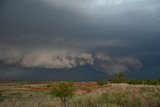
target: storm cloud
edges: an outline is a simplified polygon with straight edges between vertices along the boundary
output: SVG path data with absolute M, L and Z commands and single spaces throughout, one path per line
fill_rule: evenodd
M 94 53 L 96 54 L 91 53 L 87 53 L 79 50 L 80 51 L 73 50 L 57 49 L 44 49 L 26 50 L 28 51 L 21 50 L 17 50 L 12 48 L 12 51 L 11 49 L 0 53 L 0 61 L 3 62 L 1 63 L 9 66 L 12 65 L 17 65 L 21 67 L 28 68 L 43 68 L 50 69 L 54 68 L 59 69 L 65 69 L 65 68 L 69 69 L 77 67 L 77 66 L 90 65 L 94 67 L 95 67 L 102 72 L 104 72 L 107 74 L 112 75 L 121 72 L 127 72 L 129 67 L 137 69 L 139 69 L 143 66 L 139 59 L 131 57 L 111 57 L 111 56 L 99 53 Z
M 68 1 L 62 0 L 2 0 L 0 2 L 0 68 L 13 66 L 35 69 L 33 68 L 58 69 L 70 69 L 85 65 L 89 65 L 101 72 L 111 75 L 116 73 L 128 71 L 131 69 L 141 69 L 146 67 L 144 63 L 151 56 L 142 57 L 146 55 L 159 56 L 160 50 L 159 45 L 160 47 L 160 29 L 160 1 L 158 0 L 78 0 L 70 0 Z M 159 69 L 156 64 L 154 67 Z
M 39 34 L 38 37 L 40 38 L 46 36 L 52 37 L 73 38 L 88 38 L 92 37 L 99 38 L 110 38 L 114 37 L 119 38 L 126 37 L 131 37 L 135 35 L 142 36 L 148 36 L 154 33 L 159 32 L 160 22 L 159 24 L 160 18 L 159 20 L 160 15 L 159 11 L 160 7 L 158 0 L 151 0 L 153 1 L 147 0 L 83 0 L 79 1 L 75 0 L 66 1 L 62 0 L 26 0 L 28 1 L 20 0 L 13 1 L 7 0 L 1 0 L 1 8 L 0 12 L 1 16 L 0 21 L 1 25 L 0 28 L 1 34 L 6 35 L 10 34 L 9 38 L 10 37 L 14 37 L 14 33 L 16 38 L 18 34 L 31 35 L 35 34 Z
M 113 57 L 103 54 L 98 54 L 94 57 L 96 58 L 95 66 L 97 66 L 97 68 L 98 68 L 103 72 L 110 75 L 116 74 L 121 72 L 125 72 L 129 71 L 129 68 L 138 69 L 142 68 L 143 66 L 143 65 L 139 59 L 132 57 Z

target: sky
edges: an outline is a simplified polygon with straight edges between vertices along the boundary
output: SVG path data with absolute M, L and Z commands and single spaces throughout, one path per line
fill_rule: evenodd
M 160 0 L 68 0 L 1 0 L 0 3 L 0 80 L 26 80 L 40 81 L 61 80 L 68 80 L 89 81 L 94 80 L 107 79 L 121 72 L 126 73 L 126 78 L 131 79 L 156 79 L 160 77 L 160 10 Z

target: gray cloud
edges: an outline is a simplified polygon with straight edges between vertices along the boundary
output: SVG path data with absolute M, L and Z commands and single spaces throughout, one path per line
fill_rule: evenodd
M 138 69 L 142 68 L 143 66 L 143 65 L 139 59 L 132 57 L 113 57 L 108 55 L 102 54 L 97 54 L 95 57 L 97 61 L 96 63 L 95 61 L 95 65 L 104 72 L 110 75 L 111 75 L 121 72 L 127 72 L 129 68 Z
M 87 64 L 94 65 L 94 52 L 91 51 L 93 50 L 100 47 L 126 47 L 128 43 L 128 42 L 117 39 L 107 40 L 96 40 L 92 39 L 88 40 L 82 39 L 80 41 L 76 39 L 54 38 L 49 38 L 47 37 L 43 39 L 37 39 L 37 35 L 32 35 L 31 37 L 29 34 L 29 37 L 23 36 L 20 37 L 22 38 L 13 38 L 11 42 L 7 39 L 9 38 L 3 37 L 0 44 L 0 50 L 1 48 L 0 55 L 0 61 L 6 64 L 10 65 L 14 64 L 18 64 L 23 67 L 28 68 L 73 68 L 79 66 L 85 65 Z
M 142 62 L 137 58 L 140 53 L 155 53 L 160 51 L 159 45 L 160 23 L 160 0 L 78 0 L 71 0 L 67 1 L 63 0 L 13 0 L 15 1 L 7 0 L 0 0 L 0 63 L 2 62 L 9 65 L 16 64 L 28 68 L 35 68 L 39 67 L 46 68 L 72 68 L 88 64 L 96 67 L 107 74 L 112 74 L 125 71 L 129 71 L 129 68 L 139 69 L 143 66 Z M 103 54 L 98 54 L 102 52 Z
M 14 49 L 12 50 L 8 50 L 4 52 L 0 52 L 0 61 L 1 61 L 5 64 L 13 64 L 17 63 L 24 67 L 29 68 L 72 68 L 77 66 L 86 65 L 84 64 L 89 64 L 93 65 L 94 64 L 92 55 L 88 53 L 83 53 L 85 52 L 80 53 L 77 51 L 73 50 L 57 49 L 59 50 L 53 49 L 39 49 L 26 51 L 22 50 L 18 50 Z
M 82 66 L 87 64 L 91 65 L 97 69 L 110 75 L 121 72 L 127 72 L 129 67 L 136 69 L 138 69 L 142 68 L 142 63 L 137 58 L 131 57 L 115 57 L 103 54 L 97 53 L 91 53 L 80 51 L 68 49 L 55 49 L 49 48 L 47 49 L 39 49 L 29 50 L 25 52 L 24 50 L 16 50 L 18 49 L 9 50 L 1 52 L 0 53 L 0 61 L 4 63 L 2 64 L 12 65 L 17 64 L 25 68 L 57 68 L 61 69 L 68 68 L 68 69 L 73 68 L 78 66 Z
M 116 64 L 118 65 L 114 64 L 107 65 L 105 64 L 101 64 L 100 66 L 101 68 L 100 69 L 107 74 L 110 75 L 118 74 L 119 73 L 128 71 L 128 67 L 125 65 L 124 65 Z
M 5 34 L 13 34 L 22 36 L 18 34 L 36 34 L 40 35 L 41 33 L 42 37 L 46 36 L 52 37 L 52 36 L 56 37 L 69 38 L 88 38 L 92 37 L 97 38 L 106 38 L 104 39 L 113 38 L 120 38 L 128 36 L 131 37 L 136 35 L 144 37 L 156 32 L 159 32 L 160 22 L 160 16 L 159 12 L 160 6 L 158 0 L 151 0 L 153 1 L 147 0 L 83 0 L 79 1 L 75 0 L 66 1 L 62 0 L 39 0 L 41 1 L 33 0 L 29 0 L 25 1 L 21 0 L 12 1 L 6 0 L 1 2 L 1 8 L 0 12 L 1 16 L 0 21 L 1 23 L 0 28 L 0 33 Z M 37 37 L 41 38 L 41 36 Z M 13 36 L 7 36 L 12 37 Z
M 85 53 L 78 54 L 72 55 L 71 54 L 69 55 L 60 53 L 56 54 L 53 52 L 47 53 L 49 52 L 43 52 L 37 53 L 37 52 L 33 54 L 30 54 L 24 57 L 24 58 L 21 62 L 21 64 L 25 67 L 33 68 L 35 67 L 52 68 L 71 68 L 84 65 L 87 64 L 91 64 L 92 66 L 93 62 L 93 59 L 91 54 Z M 60 55 L 61 54 L 63 55 Z

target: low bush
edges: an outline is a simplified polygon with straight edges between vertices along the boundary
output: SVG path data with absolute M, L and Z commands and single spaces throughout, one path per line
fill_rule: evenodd
M 3 96 L 3 91 L 0 91 L 0 102 L 2 102 L 5 98 L 5 96 Z
M 134 85 L 142 84 L 145 85 L 159 85 L 160 84 L 160 80 L 129 80 L 127 81 L 126 82 L 126 83 Z
M 74 91 L 73 84 L 71 83 L 67 83 L 61 82 L 63 83 L 57 83 L 57 84 L 53 86 L 52 91 L 51 89 L 50 94 L 54 97 L 58 97 L 61 101 L 62 102 L 64 107 L 66 107 L 66 102 L 68 102 L 70 97 L 72 97 L 74 95 Z

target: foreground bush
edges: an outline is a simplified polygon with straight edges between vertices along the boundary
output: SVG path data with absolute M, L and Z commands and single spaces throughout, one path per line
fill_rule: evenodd
M 71 83 L 66 83 L 62 82 L 64 83 L 59 83 L 55 85 L 52 89 L 50 93 L 52 96 L 57 97 L 61 100 L 64 106 L 65 107 L 66 107 L 66 102 L 68 102 L 70 97 L 72 97 L 74 95 L 74 91 L 73 84 Z
M 0 91 L 0 102 L 1 102 L 5 99 L 5 95 L 4 97 L 2 93 L 4 92 L 2 91 Z

